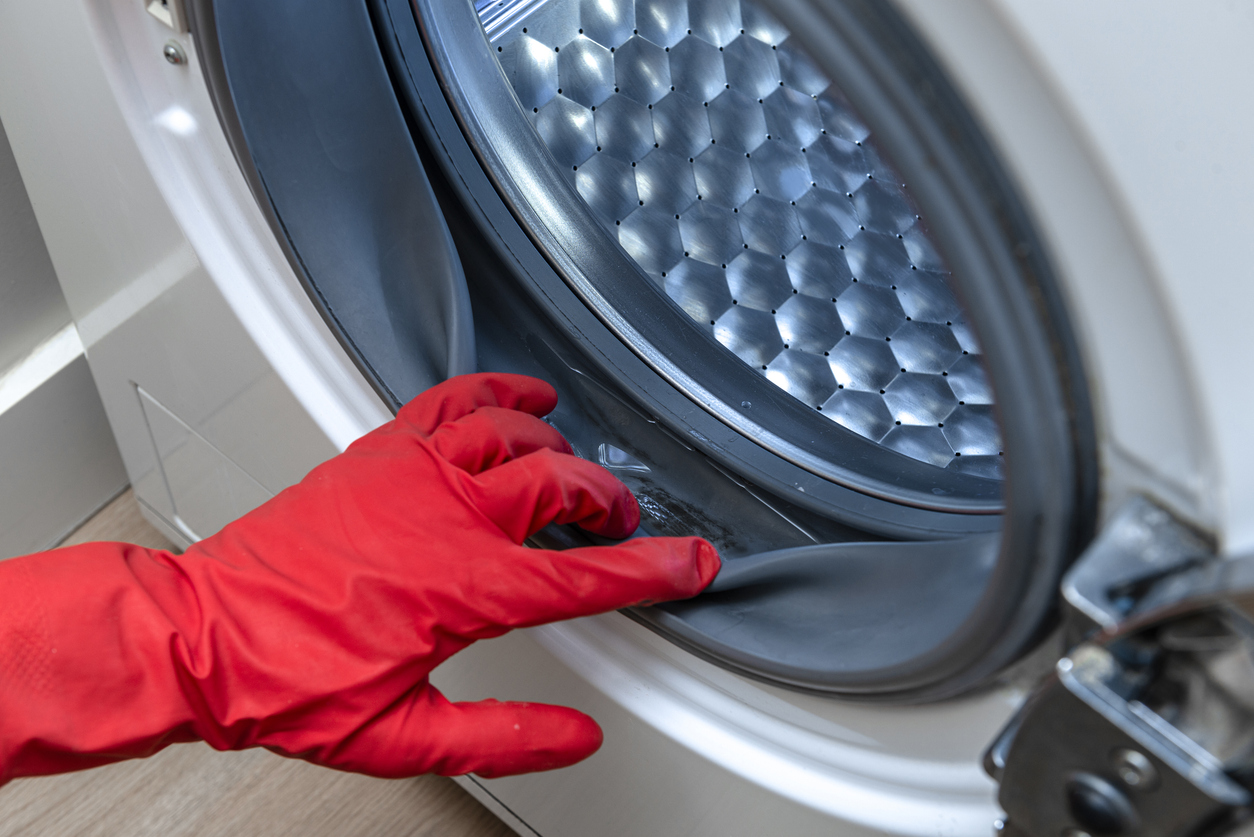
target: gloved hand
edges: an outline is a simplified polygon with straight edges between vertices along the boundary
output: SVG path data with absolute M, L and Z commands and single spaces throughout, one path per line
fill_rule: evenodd
M 522 540 L 550 522 L 573 523 L 610 538 L 624 538 L 638 526 L 639 510 L 628 489 L 600 467 L 575 457 L 557 431 L 539 419 L 557 403 L 554 390 L 541 381 L 519 376 L 485 374 L 456 378 L 427 391 L 402 409 L 395 420 L 368 434 L 270 501 L 179 555 L 117 543 L 88 544 L 0 562 L 0 783 L 9 778 L 69 771 L 154 753 L 170 743 L 202 739 L 219 750 L 260 746 L 327 766 L 385 777 L 473 772 L 489 777 L 562 767 L 595 752 L 602 736 L 594 720 L 570 708 L 524 703 L 451 703 L 427 682 L 436 665 L 471 643 L 518 628 L 650 602 L 694 596 L 713 579 L 720 563 L 713 547 L 698 538 L 638 539 L 618 545 L 553 552 L 522 547 Z

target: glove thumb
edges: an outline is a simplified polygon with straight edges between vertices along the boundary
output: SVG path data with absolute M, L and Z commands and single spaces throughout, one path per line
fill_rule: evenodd
M 278 749 L 331 767 L 388 778 L 399 778 L 428 773 L 450 776 L 472 773 L 489 778 L 561 768 L 579 762 L 594 753 L 602 745 L 603 733 L 594 719 L 572 708 L 545 704 L 485 700 L 477 702 L 450 702 L 435 688 L 426 684 L 329 751 L 311 751 L 289 746 Z

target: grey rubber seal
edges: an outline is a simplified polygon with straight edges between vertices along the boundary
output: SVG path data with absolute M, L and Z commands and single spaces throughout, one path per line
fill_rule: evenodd
M 202 66 L 234 154 L 290 263 L 332 330 L 374 388 L 394 409 L 446 377 L 475 370 L 473 321 L 461 265 L 385 70 L 365 5 L 330 4 L 317 15 L 306 14 L 299 4 L 218 1 L 188 4 Z

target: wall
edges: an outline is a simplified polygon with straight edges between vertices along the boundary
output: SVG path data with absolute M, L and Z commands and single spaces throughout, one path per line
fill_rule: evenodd
M 8 142 L 7 135 L 0 124 L 0 370 L 7 370 L 50 336 L 69 324 L 70 317 Z
M 52 546 L 125 486 L 126 478 L 91 375 L 3 126 L 0 124 L 0 559 Z

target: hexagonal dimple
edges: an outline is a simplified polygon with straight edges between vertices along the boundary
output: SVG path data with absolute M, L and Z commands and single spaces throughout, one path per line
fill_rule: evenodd
M 812 97 L 788 87 L 780 87 L 771 92 L 764 100 L 763 109 L 769 135 L 799 148 L 809 145 L 820 136 L 821 126 L 817 105 Z
M 951 329 L 959 344 L 965 352 L 968 352 L 973 355 L 979 354 L 981 350 L 973 329 L 962 319 L 955 319 L 952 324 Z
M 652 150 L 655 142 L 650 111 L 644 106 L 624 96 L 614 94 L 595 110 L 595 118 L 597 142 L 603 152 L 628 162 L 638 161 Z
M 915 225 L 903 233 L 903 244 L 913 264 L 921 270 L 926 270 L 944 273 L 948 268 L 917 220 Z
M 739 0 L 687 0 L 689 27 L 693 34 L 717 46 L 726 46 L 739 35 L 742 24 Z
M 868 173 L 872 178 L 896 185 L 901 185 L 900 177 L 882 157 L 873 145 L 865 143 L 862 145 L 864 159 L 867 166 Z
M 896 235 L 909 228 L 915 222 L 915 213 L 906 201 L 900 187 L 872 180 L 864 183 L 855 191 L 852 199 L 861 224 L 868 230 L 887 234 Z
M 944 420 L 944 434 L 952 449 L 964 456 L 995 455 L 999 453 L 1001 446 L 1000 433 L 991 405 L 967 405 L 958 407 Z
M 741 234 L 735 215 L 729 210 L 704 201 L 698 201 L 682 213 L 678 222 L 685 250 L 693 257 L 717 265 L 726 264 L 743 249 Z
M 672 82 L 678 90 L 703 102 L 711 101 L 726 89 L 727 79 L 722 52 L 715 46 L 695 37 L 686 37 L 671 48 L 668 55 Z
M 887 287 L 895 284 L 912 270 L 909 259 L 899 239 L 894 236 L 866 231 L 853 236 L 844 246 L 846 259 L 854 276 L 860 281 Z
M 728 264 L 726 281 L 733 298 L 737 304 L 764 311 L 776 310 L 794 295 L 788 274 L 783 265 L 783 261 L 753 250 L 743 252 Z
M 911 373 L 899 373 L 885 389 L 884 400 L 895 420 L 904 425 L 927 425 L 936 426 L 944 421 L 957 405 L 957 401 L 943 379 L 938 375 Z
M 672 47 L 685 37 L 689 26 L 688 4 L 673 0 L 636 0 L 636 25 L 641 36 L 662 47 Z
M 994 403 L 993 394 L 984 369 L 977 356 L 967 355 L 959 358 L 948 370 L 946 380 L 958 400 L 968 405 L 990 405 Z
M 801 294 L 832 302 L 851 285 L 851 274 L 841 251 L 812 241 L 804 241 L 788 253 L 785 262 L 793 287 Z
M 807 296 L 794 295 L 776 310 L 777 325 L 786 347 L 819 354 L 832 348 L 843 335 L 844 329 L 833 303 Z
M 771 46 L 751 37 L 738 37 L 724 47 L 723 54 L 728 82 L 732 88 L 760 100 L 780 88 L 780 70 L 775 51 Z
M 523 23 L 521 32 L 550 47 L 563 47 L 577 37 L 580 25 L 577 0 L 550 0 L 550 6 L 545 11 L 550 13 L 530 15 Z
M 878 441 L 894 427 L 893 420 L 881 396 L 877 393 L 855 391 L 844 389 L 836 392 L 822 407 L 823 414 L 845 428 L 873 441 Z
M 695 158 L 693 165 L 698 192 L 704 200 L 728 207 L 737 207 L 753 196 L 754 182 L 748 159 L 744 155 L 716 145 L 711 145 Z
M 627 164 L 603 154 L 596 154 L 575 172 L 576 188 L 604 225 L 610 226 L 631 214 L 638 205 L 636 181 L 632 168 Z
M 581 36 L 566 46 L 557 56 L 559 84 L 562 94 L 588 107 L 599 105 L 613 93 L 614 80 L 613 56 L 607 48 L 585 37 Z
M 770 45 L 782 44 L 789 37 L 789 32 L 784 25 L 757 3 L 746 0 L 741 1 L 741 17 L 744 34 Z
M 717 144 L 734 151 L 744 153 L 753 151 L 766 140 L 766 125 L 761 105 L 754 99 L 747 96 L 734 88 L 723 92 L 708 104 L 709 117 L 712 135 Z
M 1003 466 L 1003 457 L 998 455 L 984 456 L 964 456 L 956 456 L 947 466 L 947 470 L 987 479 L 1000 480 L 1004 479 Z
M 829 136 L 822 136 L 807 147 L 807 156 L 814 181 L 819 187 L 826 188 L 844 195 L 861 186 L 867 181 L 867 171 L 862 148 L 854 143 L 846 140 Z
M 839 194 L 820 188 L 813 188 L 797 202 L 796 207 L 803 234 L 810 240 L 831 245 L 838 245 L 847 240 L 858 232 L 857 218 L 850 201 L 844 194 Z
M 961 310 L 947 284 L 943 275 L 928 271 L 916 270 L 900 274 L 896 280 L 896 293 L 907 316 L 918 321 L 944 324 L 961 318 Z
M 925 462 L 940 468 L 946 467 L 953 458 L 953 453 L 940 429 L 936 427 L 912 426 L 900 426 L 890 431 L 881 442 L 884 446 L 903 454 L 913 459 Z
M 641 207 L 621 222 L 621 226 L 617 226 L 619 241 L 623 247 L 640 265 L 647 272 L 659 274 L 676 264 L 683 257 L 683 248 L 677 224 L 672 214 L 656 213 Z
M 801 49 L 794 47 L 790 40 L 778 45 L 777 56 L 780 67 L 781 79 L 787 87 L 800 91 L 809 96 L 817 96 L 827 90 L 831 83 L 827 77 Z
M 838 384 L 847 389 L 874 393 L 877 397 L 899 373 L 896 360 L 885 341 L 862 337 L 850 336 L 844 338 L 831 349 L 827 358 L 829 365 Z
M 783 349 L 768 365 L 765 375 L 771 382 L 808 405 L 815 407 L 822 405 L 836 390 L 836 383 L 829 368 L 822 357 L 790 349 Z
M 558 87 L 558 54 L 551 48 L 527 36 L 522 36 L 502 48 L 498 56 L 501 65 L 522 106 L 529 111 L 542 107 L 554 98 Z
M 891 347 L 900 367 L 909 372 L 940 374 L 961 356 L 961 350 L 950 329 L 942 325 L 919 322 L 905 322 L 892 336 Z
M 635 35 L 614 52 L 615 75 L 618 92 L 644 104 L 655 104 L 671 90 L 671 74 L 668 56 L 663 48 Z
M 679 92 L 671 92 L 655 105 L 652 110 L 654 137 L 659 147 L 663 150 L 685 158 L 695 157 L 711 146 L 711 136 L 706 108 L 701 103 Z
M 869 129 L 854 114 L 851 107 L 838 94 L 832 86 L 818 96 L 818 103 L 825 129 L 829 135 L 852 142 L 861 142 L 867 139 L 870 133 Z
M 762 195 L 782 201 L 795 201 L 810 189 L 810 175 L 804 154 L 795 146 L 773 139 L 765 142 L 751 153 L 750 165 L 753 172 L 755 185 Z
M 905 322 L 905 316 L 896 297 L 890 290 L 876 287 L 863 283 L 855 283 L 838 297 L 837 308 L 846 329 L 855 335 L 881 339 L 888 337 Z
M 691 259 L 682 259 L 664 278 L 666 293 L 698 323 L 709 325 L 731 307 L 732 301 L 724 273 L 721 268 Z
M 771 255 L 784 255 L 793 249 L 800 241 L 801 234 L 799 222 L 793 207 L 786 203 L 760 195 L 756 195 L 739 208 L 738 214 L 744 241 L 749 247 Z
M 685 211 L 696 198 L 697 193 L 692 166 L 687 159 L 655 149 L 643 158 L 634 169 L 639 197 L 645 207 L 673 214 Z
M 633 3 L 620 0 L 581 0 L 579 14 L 580 26 L 585 36 L 607 47 L 616 47 L 626 42 L 632 36 L 635 25 L 635 8 Z
M 593 114 L 589 109 L 562 96 L 557 96 L 540 110 L 533 121 L 536 130 L 556 160 L 566 168 L 581 164 L 596 152 L 596 138 Z
M 718 341 L 748 364 L 759 370 L 768 365 L 783 348 L 773 316 L 768 313 L 737 305 L 733 306 L 715 321 L 714 336 Z

